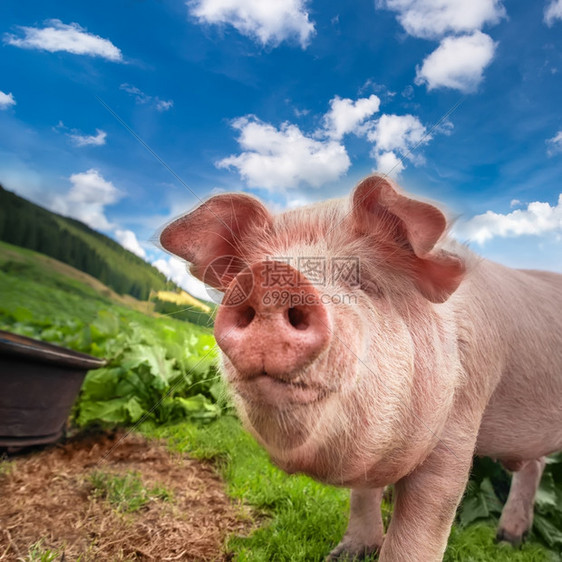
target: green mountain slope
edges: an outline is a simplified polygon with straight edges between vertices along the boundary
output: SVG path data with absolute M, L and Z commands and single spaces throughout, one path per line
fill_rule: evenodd
M 155 268 L 108 237 L 93 230 L 79 221 L 62 216 L 47 210 L 5 189 L 0 184 L 0 240 L 40 252 L 72 266 L 91 275 L 120 294 L 127 294 L 142 300 L 148 299 L 151 290 L 176 289 L 175 285 L 167 281 L 164 275 Z

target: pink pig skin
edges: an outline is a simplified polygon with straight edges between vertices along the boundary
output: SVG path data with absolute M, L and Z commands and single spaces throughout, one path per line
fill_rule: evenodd
M 349 530 L 327 559 L 380 552 L 380 561 L 441 561 L 456 510 L 465 488 L 474 454 L 500 459 L 514 474 L 511 491 L 501 518 L 497 537 L 518 544 L 532 524 L 533 501 L 544 466 L 544 456 L 562 449 L 562 274 L 516 270 L 479 258 L 447 237 L 445 216 L 433 205 L 410 198 L 383 176 L 372 176 L 360 182 L 349 200 L 334 200 L 274 216 L 257 200 L 245 194 L 218 194 L 187 215 L 169 224 L 161 233 L 162 247 L 190 262 L 193 274 L 226 293 L 215 322 L 215 335 L 222 352 L 221 364 L 243 422 L 270 454 L 273 461 L 288 472 L 303 472 L 323 482 L 352 488 Z M 395 483 L 395 509 L 385 537 L 380 512 L 382 489 Z M 360 280 L 337 277 L 333 258 L 354 259 L 360 264 Z M 321 258 L 326 266 L 323 284 L 307 278 L 303 258 Z M 281 267 L 284 276 L 266 278 L 264 271 L 275 260 L 292 260 Z M 274 291 L 289 298 L 289 303 L 270 298 Z M 298 281 L 287 287 L 281 279 Z M 246 297 L 240 302 L 240 287 Z

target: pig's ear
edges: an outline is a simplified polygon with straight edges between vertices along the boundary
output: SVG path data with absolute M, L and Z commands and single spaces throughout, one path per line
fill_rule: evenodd
M 403 259 L 403 252 L 409 254 L 408 262 L 418 289 L 428 300 L 438 303 L 446 301 L 459 285 L 465 273 L 465 264 L 458 256 L 439 249 L 435 249 L 435 245 L 443 235 L 447 227 L 446 218 L 440 210 L 430 204 L 404 196 L 386 177 L 375 175 L 364 179 L 356 188 L 353 195 L 353 214 L 356 227 L 361 233 L 370 234 L 390 244 L 389 261 Z
M 250 232 L 255 233 L 268 229 L 272 223 L 272 217 L 266 208 L 256 199 L 246 194 L 233 193 L 214 196 L 189 213 L 173 221 L 164 228 L 159 238 L 163 248 L 191 263 L 190 271 L 195 277 L 220 290 L 225 290 L 231 281 L 245 266 L 243 253 L 244 239 Z

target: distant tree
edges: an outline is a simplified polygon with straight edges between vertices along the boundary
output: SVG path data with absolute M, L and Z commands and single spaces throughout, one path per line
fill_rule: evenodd
M 102 234 L 95 231 L 79 221 L 56 214 L 30 202 L 5 189 L 0 184 L 0 240 L 40 252 L 68 264 L 97 278 L 120 294 L 129 294 L 139 299 L 147 299 L 151 290 L 177 289 L 176 285 L 168 281 L 164 275 L 155 268 L 137 256 L 126 250 L 115 241 Z

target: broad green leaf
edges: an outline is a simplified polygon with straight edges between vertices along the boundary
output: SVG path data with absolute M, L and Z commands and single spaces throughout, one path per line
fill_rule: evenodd
M 465 526 L 473 522 L 478 519 L 484 518 L 488 518 L 490 514 L 482 494 L 478 492 L 474 495 L 469 496 L 464 499 L 462 504 L 459 518 L 461 525 Z
M 195 419 L 213 419 L 219 415 L 220 415 L 220 407 L 216 404 L 212 403 L 203 395 L 200 394 L 189 398 L 176 398 L 177 401 L 185 411 L 188 417 Z
M 227 395 L 227 393 L 224 381 L 217 374 L 217 378 L 210 387 L 209 390 L 210 395 L 214 398 L 216 402 L 224 399 Z
M 141 374 L 137 371 L 129 370 L 121 377 L 115 388 L 115 394 L 121 396 L 127 396 L 129 395 L 136 396 L 140 399 L 144 400 L 148 400 L 150 396 L 150 385 L 145 382 Z
M 480 485 L 480 489 L 485 499 L 488 511 L 493 514 L 500 514 L 503 508 L 503 504 L 499 500 L 495 492 L 490 478 L 485 478 Z
M 173 376 L 174 359 L 166 359 L 164 350 L 157 345 L 150 346 L 144 345 L 138 345 L 127 352 L 123 359 L 122 366 L 126 369 L 133 369 L 143 364 L 147 364 L 155 378 L 155 386 L 161 390 L 167 388 L 169 379 Z
M 128 402 L 124 397 L 116 399 L 103 401 L 89 401 L 85 402 L 81 405 L 78 420 L 79 425 L 85 425 L 93 421 L 99 421 L 111 423 L 127 423 L 129 420 L 129 416 L 125 407 Z
M 120 367 L 109 368 L 105 367 L 100 369 L 89 371 L 82 387 L 82 398 L 95 401 L 107 399 L 115 397 L 115 389 L 122 371 Z
M 184 362 L 184 366 L 187 372 L 193 376 L 198 378 L 207 374 L 209 370 L 214 364 L 215 358 L 211 355 L 207 356 L 203 355 L 202 356 L 192 355 L 194 356 L 187 357 Z
M 556 548 L 559 552 L 562 548 L 562 531 L 556 527 L 545 517 L 539 514 L 535 514 L 533 525 L 533 529 L 540 535 L 551 548 Z
M 142 417 L 145 412 L 139 401 L 136 396 L 132 396 L 128 401 L 124 407 L 129 414 L 130 418 L 130 421 L 134 423 L 138 421 Z
M 177 402 L 179 403 L 186 412 L 194 412 L 204 408 L 208 403 L 207 398 L 200 394 L 187 398 L 177 398 Z
M 33 320 L 33 313 L 29 310 L 25 308 L 20 306 L 15 309 L 11 314 L 14 319 L 18 322 L 27 323 Z
M 538 508 L 545 510 L 556 510 L 562 507 L 559 498 L 561 490 L 557 488 L 551 473 L 547 472 L 542 477 L 536 496 L 535 503 Z
M 101 310 L 94 321 L 91 325 L 92 335 L 94 338 L 99 337 L 107 337 L 116 336 L 119 332 L 119 316 L 108 310 Z
M 467 525 L 478 519 L 488 518 L 492 515 L 501 513 L 502 505 L 495 493 L 491 482 L 489 478 L 485 478 L 478 487 L 473 484 L 467 488 L 467 493 L 461 507 L 459 518 L 462 525 Z

